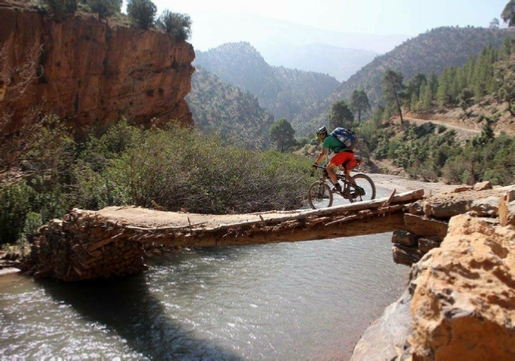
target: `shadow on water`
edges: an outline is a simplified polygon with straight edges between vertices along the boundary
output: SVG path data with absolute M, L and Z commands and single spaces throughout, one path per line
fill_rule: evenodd
M 241 360 L 240 356 L 216 346 L 209 341 L 195 338 L 191 331 L 187 330 L 176 321 L 170 318 L 160 300 L 153 296 L 148 287 L 144 275 L 105 281 L 95 281 L 72 283 L 63 283 L 46 280 L 38 281 L 52 298 L 70 305 L 85 319 L 90 322 L 97 322 L 103 325 L 111 332 L 115 333 L 126 342 L 127 346 L 144 357 L 154 360 Z

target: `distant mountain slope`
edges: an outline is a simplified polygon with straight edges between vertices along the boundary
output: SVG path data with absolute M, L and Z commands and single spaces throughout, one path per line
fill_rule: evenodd
M 438 75 L 446 68 L 450 66 L 462 66 L 471 56 L 477 56 L 488 44 L 498 48 L 506 36 L 512 32 L 506 29 L 490 29 L 469 27 L 465 28 L 453 27 L 442 27 L 427 32 L 405 42 L 386 54 L 379 56 L 339 86 L 329 98 L 310 107 L 307 112 L 298 115 L 292 122 L 294 127 L 299 135 L 309 134 L 313 128 L 327 122 L 327 114 L 333 102 L 338 99 L 349 100 L 353 91 L 357 89 L 365 90 L 373 107 L 380 102 L 382 96 L 381 81 L 385 71 L 389 68 L 402 73 L 406 82 L 418 73 L 430 74 L 434 72 Z
M 253 45 L 264 57 L 270 65 L 274 54 L 279 54 L 293 47 L 302 47 L 311 44 L 324 44 L 345 49 L 362 49 L 381 54 L 386 53 L 410 37 L 406 34 L 378 35 L 364 33 L 333 31 L 259 15 L 236 11 L 227 12 L 223 11 L 210 10 L 202 12 L 198 12 L 192 18 L 195 25 L 191 41 L 196 50 L 206 51 L 226 43 L 234 43 L 246 41 Z
M 318 73 L 287 69 L 283 67 L 278 68 L 270 66 L 256 49 L 246 42 L 223 44 L 206 52 L 196 52 L 195 66 L 199 66 L 206 70 L 215 74 L 226 83 L 234 85 L 246 90 L 258 98 L 260 105 L 273 114 L 276 119 L 285 118 L 291 121 L 297 114 L 304 111 L 306 107 L 315 102 L 327 98 L 340 83 L 335 79 L 327 75 Z
M 293 46 L 289 47 L 285 46 L 279 51 L 261 51 L 263 56 L 270 65 L 275 66 L 281 66 L 291 69 L 297 69 L 331 75 L 339 81 L 346 80 L 371 61 L 380 54 L 368 50 L 343 48 L 319 43 L 302 46 Z
M 260 107 L 257 99 L 249 93 L 244 91 L 237 87 L 226 84 L 215 75 L 197 66 L 192 78 L 192 88 L 186 99 L 192 112 L 196 127 L 205 132 L 213 131 L 220 133 L 223 138 L 230 139 L 236 144 L 256 149 L 266 149 L 269 145 L 269 130 L 273 122 L 273 117 Z

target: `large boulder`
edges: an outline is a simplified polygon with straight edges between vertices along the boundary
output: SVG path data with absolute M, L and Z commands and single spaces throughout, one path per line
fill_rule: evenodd
M 414 360 L 515 360 L 515 230 L 511 227 L 496 226 L 469 215 L 460 215 L 452 218 L 449 224 L 449 232 L 439 248 L 431 250 L 415 267 L 416 278 L 413 282 L 416 287 L 412 300 L 413 332 L 408 340 L 411 347 L 411 353 Z

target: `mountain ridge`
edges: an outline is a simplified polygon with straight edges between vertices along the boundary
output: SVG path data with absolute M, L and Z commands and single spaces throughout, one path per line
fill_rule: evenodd
M 438 75 L 446 68 L 452 66 L 462 66 L 471 57 L 477 56 L 486 46 L 492 45 L 498 49 L 506 36 L 514 33 L 512 29 L 492 29 L 468 27 L 464 28 L 456 27 L 441 27 L 429 31 L 405 42 L 386 54 L 377 57 L 340 85 L 331 96 L 307 108 L 307 112 L 300 114 L 292 120 L 292 124 L 298 133 L 302 135 L 309 134 L 312 130 L 321 124 L 325 124 L 332 103 L 337 100 L 349 101 L 354 90 L 365 90 L 373 107 L 380 104 L 382 94 L 381 81 L 385 71 L 389 69 L 402 73 L 405 81 L 409 79 L 418 73 L 422 73 L 428 76 L 433 72 Z M 451 51 L 447 51 L 449 47 L 453 47 Z
M 340 83 L 335 79 L 326 74 L 270 66 L 256 49 L 249 42 L 240 42 L 238 43 L 228 43 L 207 52 L 201 52 L 197 51 L 194 66 L 199 66 L 216 75 L 225 82 L 241 88 L 251 93 L 259 99 L 260 105 L 273 115 L 276 119 L 283 118 L 292 119 L 307 106 L 314 102 L 324 99 L 332 93 Z

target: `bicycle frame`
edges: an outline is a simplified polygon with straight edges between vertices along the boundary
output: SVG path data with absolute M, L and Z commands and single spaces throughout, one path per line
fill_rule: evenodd
M 315 209 L 319 208 L 330 207 L 333 202 L 333 194 L 336 193 L 350 202 L 357 202 L 375 199 L 376 189 L 373 180 L 367 175 L 360 173 L 356 173 L 351 177 L 351 181 L 347 180 L 345 173 L 336 173 L 338 181 L 342 182 L 343 184 L 342 190 L 339 192 L 335 190 L 325 167 L 317 165 L 316 168 L 323 170 L 320 178 L 311 185 L 308 192 L 308 200 L 311 207 Z

